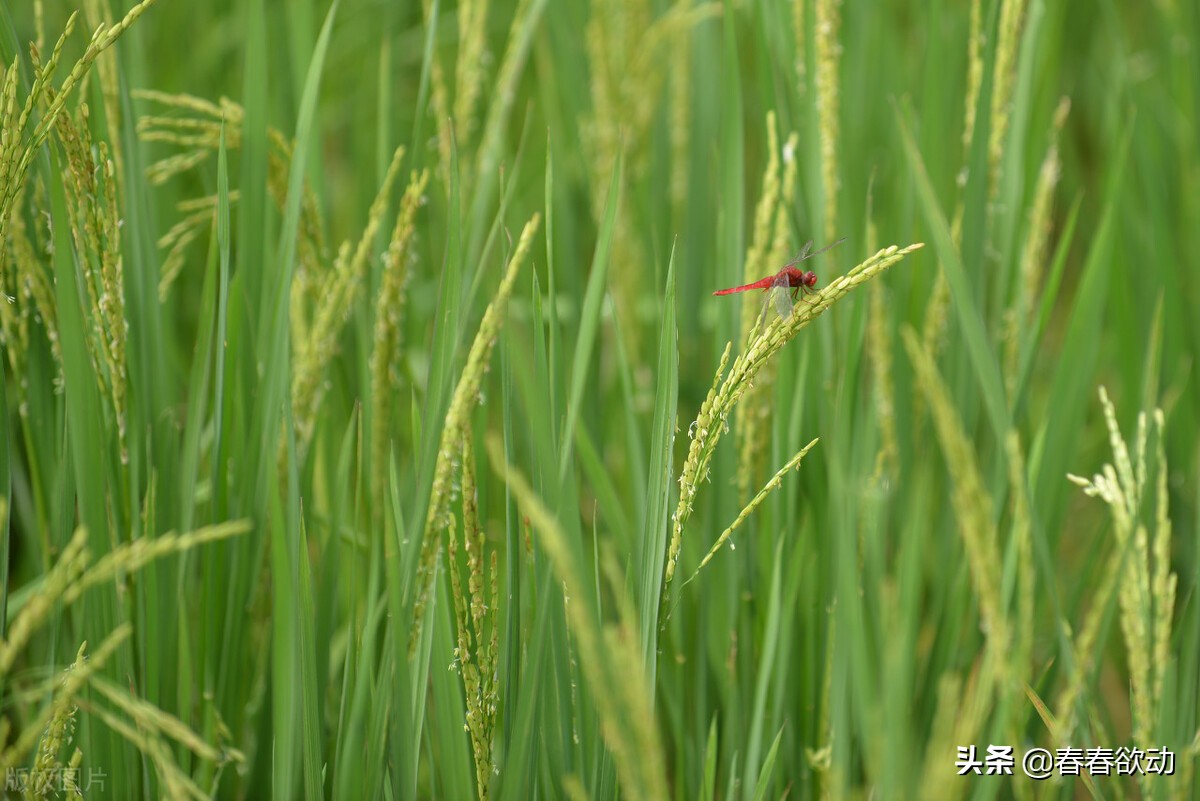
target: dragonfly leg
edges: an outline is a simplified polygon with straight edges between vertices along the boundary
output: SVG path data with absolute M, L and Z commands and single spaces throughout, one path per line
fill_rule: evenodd
M 817 291 L 805 285 L 801 285 L 793 289 L 793 299 L 796 300 L 795 292 L 799 291 L 802 295 L 798 300 L 802 302 L 811 304 L 812 301 L 807 297 L 814 294 Z

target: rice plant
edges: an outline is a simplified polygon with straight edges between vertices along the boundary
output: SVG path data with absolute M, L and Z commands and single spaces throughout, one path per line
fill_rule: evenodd
M 37 0 L 0 7 L 0 751 L 5 798 L 608 799 L 1196 798 L 1200 755 L 1200 407 L 1194 254 L 1200 251 L 1200 10 L 1194 4 L 900 3 L 537 0 L 207 4 Z M 776 276 L 804 241 L 844 241 L 804 262 L 791 297 L 712 292 Z

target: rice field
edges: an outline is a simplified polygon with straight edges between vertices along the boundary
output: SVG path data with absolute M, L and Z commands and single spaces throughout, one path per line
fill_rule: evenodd
M 0 6 L 0 708 L 3 798 L 434 799 L 1192 799 L 1200 797 L 1200 316 L 1200 7 L 1190 1 L 1059 3 L 1031 0 L 864 4 L 819 0 L 519 0 L 504 2 L 36 0 Z M 780 274 L 783 288 L 712 295 Z

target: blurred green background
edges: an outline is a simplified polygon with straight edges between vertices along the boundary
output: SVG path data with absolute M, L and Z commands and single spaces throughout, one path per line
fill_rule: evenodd
M 0 761 L 8 777 L 104 776 L 86 795 L 126 798 L 1194 798 L 1200 746 L 1200 445 L 1197 383 L 1200 227 L 1200 9 L 1194 2 L 1049 3 L 1032 0 L 896 3 L 521 0 L 150 3 L 121 31 L 126 2 L 10 3 L 0 10 L 3 127 L 5 420 L 0 478 L 5 540 Z M 821 289 L 868 261 L 845 297 L 816 294 L 763 364 L 743 370 L 762 296 L 710 294 L 775 272 L 809 239 L 845 242 L 809 263 Z M 1019 762 L 1027 748 L 1170 748 L 1175 774 L 1027 779 Z M 957 776 L 958 746 L 1013 745 L 1016 776 Z M 46 90 L 32 64 L 45 64 L 73 12 L 80 14 Z M 883 272 L 868 259 L 883 247 L 925 243 Z M 85 640 L 92 655 L 92 673 L 66 670 Z M 815 437 L 798 470 L 770 479 Z M 1090 498 L 1066 474 L 1097 477 Z M 87 50 L 98 26 L 121 35 Z M 729 544 L 696 569 L 729 526 Z

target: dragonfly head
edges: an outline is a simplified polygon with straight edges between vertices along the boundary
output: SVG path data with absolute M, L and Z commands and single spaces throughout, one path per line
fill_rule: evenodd
M 801 284 L 809 289 L 814 288 L 817 282 L 817 276 L 813 271 L 809 270 L 802 273 L 801 278 Z

